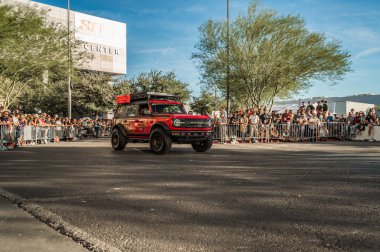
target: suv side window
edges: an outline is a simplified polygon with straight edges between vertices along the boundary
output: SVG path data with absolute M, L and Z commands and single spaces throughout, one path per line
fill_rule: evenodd
M 122 105 L 118 107 L 116 114 L 116 118 L 125 118 L 127 114 L 126 113 L 127 105 Z
M 145 104 L 140 104 L 139 111 L 139 115 L 144 116 L 150 115 L 149 106 L 147 103 Z
M 133 117 L 137 115 L 138 105 L 130 104 L 132 105 L 129 105 L 126 109 L 126 117 Z

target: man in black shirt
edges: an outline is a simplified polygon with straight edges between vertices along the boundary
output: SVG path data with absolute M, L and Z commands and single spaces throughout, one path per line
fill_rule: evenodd
M 308 101 L 308 107 L 307 105 L 306 110 L 310 110 L 312 113 L 315 109 L 315 108 L 313 104 L 312 105 L 311 101 Z

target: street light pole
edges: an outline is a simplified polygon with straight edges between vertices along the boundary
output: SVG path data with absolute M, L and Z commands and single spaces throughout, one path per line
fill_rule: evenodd
M 72 112 L 71 91 L 71 57 L 70 38 L 70 0 L 68 0 L 67 7 L 67 27 L 68 37 L 67 35 L 68 41 L 68 82 L 68 117 L 70 120 L 72 116 L 71 112 Z
M 227 116 L 228 116 L 230 109 L 230 65 L 230 50 L 229 46 L 230 28 L 230 10 L 229 12 L 230 7 L 229 0 L 227 0 L 227 39 L 226 43 L 227 55 L 227 64 L 226 81 L 227 91 L 226 89 L 227 106 L 226 111 L 227 109 Z

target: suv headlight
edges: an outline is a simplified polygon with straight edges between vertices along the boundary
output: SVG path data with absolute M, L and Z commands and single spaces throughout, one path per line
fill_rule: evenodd
M 211 119 L 209 119 L 205 122 L 206 126 L 211 127 L 212 125 L 212 123 Z
M 181 125 L 185 124 L 185 122 L 180 120 L 181 119 L 176 119 L 173 121 L 173 125 L 176 127 L 180 127 Z

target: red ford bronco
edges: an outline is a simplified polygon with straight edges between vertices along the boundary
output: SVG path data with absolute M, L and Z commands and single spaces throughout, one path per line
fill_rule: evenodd
M 155 153 L 162 154 L 169 152 L 173 143 L 190 143 L 195 151 L 200 152 L 205 152 L 211 149 L 213 138 L 210 116 L 188 115 L 178 97 L 169 94 L 145 92 L 141 93 L 123 95 L 116 97 L 117 107 L 114 116 L 111 143 L 114 150 L 123 150 L 128 142 L 149 142 L 151 150 Z

